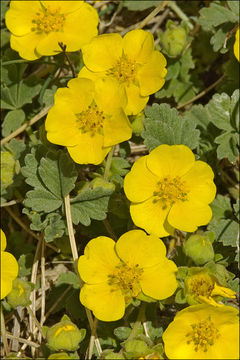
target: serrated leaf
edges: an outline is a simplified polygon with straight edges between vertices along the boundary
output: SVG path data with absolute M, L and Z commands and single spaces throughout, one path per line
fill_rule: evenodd
M 215 242 L 217 241 L 222 242 L 224 246 L 229 246 L 236 247 L 238 243 L 239 230 L 239 226 L 237 222 L 231 219 L 219 219 L 221 220 L 211 222 L 208 226 L 208 230 L 215 232 L 216 238 Z
M 9 143 L 4 146 L 6 149 L 10 151 L 13 155 L 15 160 L 18 160 L 26 148 L 26 146 L 23 140 L 12 139 Z
M 68 154 L 59 151 L 58 153 L 48 152 L 45 158 L 41 159 L 38 169 L 39 174 L 43 182 L 48 190 L 54 194 L 57 198 L 62 199 L 73 189 L 77 176 L 74 163 L 70 158 Z
M 218 148 L 217 149 L 217 155 L 218 159 L 228 158 L 230 162 L 235 163 L 236 163 L 238 155 L 239 155 L 239 135 L 236 133 L 228 132 L 224 132 L 223 134 L 219 136 L 215 139 L 215 143 L 219 144 Z
M 81 193 L 71 200 L 71 205 L 72 221 L 76 226 L 79 222 L 86 226 L 90 225 L 91 219 L 100 220 L 104 220 L 106 217 L 106 213 L 108 208 L 108 204 L 109 198 L 113 190 L 101 188 L 90 189 L 82 191 Z
M 158 145 L 163 144 L 173 145 L 174 144 L 183 144 L 188 146 L 192 149 L 196 148 L 199 140 L 199 136 L 200 132 L 196 128 L 196 124 L 192 120 L 188 120 L 182 117 L 178 116 L 177 110 L 173 109 L 167 104 L 153 104 L 153 107 L 147 107 L 145 111 L 146 117 L 144 123 L 145 129 L 142 134 L 143 139 L 144 137 L 144 142 L 150 151 L 157 147 Z
M 24 121 L 25 117 L 25 114 L 23 110 L 21 109 L 17 110 L 13 110 L 8 112 L 3 121 L 2 128 L 2 134 L 3 136 L 7 136 L 14 131 L 20 127 Z
M 214 200 L 211 204 L 211 206 L 213 213 L 213 219 L 215 220 L 224 219 L 232 215 L 232 209 L 230 199 L 226 196 L 225 196 L 218 194 Z
M 230 0 L 228 1 L 227 2 L 227 3 L 231 11 L 235 14 L 238 19 L 239 17 L 239 10 L 240 12 L 239 2 L 237 1 Z
M 39 176 L 37 172 L 38 166 L 38 161 L 37 161 L 34 149 L 32 149 L 31 154 L 27 154 L 25 157 L 24 162 L 25 160 L 25 165 L 26 166 L 22 167 L 21 171 L 23 175 L 26 179 L 26 183 L 37 189 L 37 188 L 42 189 L 42 184 Z
M 239 21 L 238 18 L 237 14 L 223 6 L 219 4 L 213 3 L 211 3 L 209 7 L 205 7 L 200 10 L 200 13 L 201 17 L 199 18 L 199 22 L 203 29 L 207 31 L 211 30 L 214 27 L 216 27 L 227 22 L 237 23 Z
M 46 191 L 43 187 L 42 189 L 38 189 L 29 191 L 27 192 L 25 202 L 24 200 L 24 205 L 27 207 L 31 208 L 36 211 L 39 212 L 43 211 L 47 213 L 51 212 L 59 208 L 62 204 L 62 200 L 57 198 L 56 196 L 47 190 Z
M 58 214 L 49 214 L 46 218 L 46 220 L 44 220 L 48 222 L 48 224 L 45 228 L 44 233 L 44 237 L 46 242 L 50 242 L 57 238 L 59 238 L 63 236 L 65 229 L 65 224 L 60 215 Z
M 61 273 L 57 281 L 56 286 L 58 286 L 64 284 L 72 285 L 75 289 L 78 289 L 80 286 L 78 276 L 74 273 L 70 271 L 67 272 L 62 274 Z

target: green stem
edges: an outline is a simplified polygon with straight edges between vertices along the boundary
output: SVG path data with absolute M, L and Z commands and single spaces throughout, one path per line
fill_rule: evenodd
M 168 5 L 179 17 L 181 19 L 186 22 L 190 30 L 193 30 L 194 26 L 193 25 L 190 21 L 190 20 L 187 16 L 180 8 L 176 3 L 175 1 L 170 1 L 168 4 Z
M 104 176 L 104 177 L 105 182 L 108 178 L 111 165 L 113 155 L 114 151 L 114 145 L 108 155 L 105 167 Z
M 136 337 L 137 333 L 141 326 L 141 323 L 144 321 L 145 317 L 146 303 L 144 302 L 142 302 L 140 306 L 140 307 L 136 322 L 135 322 L 131 332 L 128 338 L 128 340 L 130 340 Z

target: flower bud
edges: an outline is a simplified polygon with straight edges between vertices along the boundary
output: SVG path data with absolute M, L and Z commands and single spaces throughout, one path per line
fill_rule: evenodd
M 79 342 L 83 340 L 87 331 L 84 329 L 79 330 L 77 326 L 68 319 L 65 315 L 62 320 L 58 323 L 49 328 L 46 335 L 47 341 L 50 348 L 57 351 L 60 350 L 74 351 L 78 349 L 79 345 Z
M 30 283 L 25 281 L 18 278 L 16 278 L 12 283 L 12 289 L 10 293 L 9 293 L 7 297 L 7 301 L 12 308 L 16 308 L 18 306 L 23 306 L 23 307 L 27 306 L 31 304 L 30 297 L 31 292 L 33 288 L 33 284 Z
M 171 24 L 167 30 L 165 31 L 161 37 L 161 44 L 164 50 L 165 50 L 169 57 L 176 57 L 181 54 L 185 47 L 186 47 L 187 39 L 187 34 L 185 29 L 181 26 L 176 26 L 172 24 Z
M 47 358 L 49 359 L 58 360 L 56 359 L 60 360 L 60 359 L 64 360 L 71 359 L 67 353 L 63 352 L 59 353 L 56 353 L 52 354 Z
M 211 241 L 210 241 L 208 237 L 201 235 L 191 235 L 186 241 L 183 246 L 183 250 L 185 254 L 191 258 L 195 263 L 197 265 L 201 265 L 209 261 L 214 259 L 214 252 Z
M 105 189 L 115 190 L 115 185 L 112 183 L 107 181 L 100 177 L 99 177 L 95 178 L 95 179 L 91 181 L 91 185 L 93 189 L 99 187 L 103 187 Z

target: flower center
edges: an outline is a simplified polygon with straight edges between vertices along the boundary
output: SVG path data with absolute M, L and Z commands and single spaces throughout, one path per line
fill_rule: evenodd
M 197 296 L 201 296 L 210 297 L 213 289 L 214 288 L 214 284 L 210 277 L 201 275 L 195 275 L 197 276 L 192 276 L 188 281 L 188 285 L 190 292 Z
M 175 178 L 171 179 L 170 177 L 166 177 L 157 183 L 158 187 L 157 191 L 154 191 L 153 195 L 154 197 L 153 201 L 154 203 L 160 200 L 163 201 L 164 205 L 163 208 L 165 208 L 170 205 L 172 205 L 177 201 L 186 201 L 187 199 L 187 193 L 186 189 L 185 182 L 180 180 L 180 177 L 176 176 Z
M 38 33 L 43 33 L 47 34 L 53 31 L 55 32 L 62 31 L 65 20 L 65 15 L 60 13 L 60 8 L 54 9 L 50 9 L 50 7 L 45 7 L 41 4 L 42 5 L 42 9 L 37 12 L 33 20 L 32 19 L 33 28 L 32 26 L 32 31 L 36 31 Z
M 115 271 L 114 273 L 108 276 L 109 278 L 108 284 L 113 287 L 117 290 L 120 288 L 127 301 L 133 297 L 134 297 L 138 296 L 141 291 L 140 283 L 139 283 L 143 269 L 139 268 L 139 264 L 133 267 L 131 267 L 124 263 L 119 264 L 121 265 L 116 266 Z
M 127 82 L 128 83 L 134 81 L 134 80 L 136 76 L 136 65 L 135 61 L 133 61 L 129 60 L 126 56 L 119 58 L 119 60 L 117 61 L 115 66 L 107 71 L 107 75 L 113 76 L 121 83 Z
M 195 351 L 201 350 L 205 352 L 207 352 L 209 347 L 213 345 L 215 341 L 220 335 L 218 330 L 215 326 L 211 320 L 210 316 L 208 319 L 191 325 L 192 329 L 192 331 L 187 334 L 186 333 L 187 340 L 187 344 L 191 344 L 193 342 Z
M 102 134 L 103 132 L 103 123 L 105 119 L 103 112 L 99 110 L 96 104 L 94 105 L 88 106 L 88 109 L 76 114 L 77 120 L 78 125 L 79 123 L 79 128 L 82 132 L 83 133 L 90 132 L 93 137 L 96 133 Z

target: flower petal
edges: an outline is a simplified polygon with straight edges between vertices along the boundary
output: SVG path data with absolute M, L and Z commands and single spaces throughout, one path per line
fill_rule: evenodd
M 216 192 L 216 187 L 213 181 L 214 174 L 211 168 L 207 163 L 200 161 L 196 161 L 191 169 L 183 176 L 181 180 L 185 181 L 186 186 L 189 190 L 187 197 L 190 201 L 193 200 L 193 201 L 197 199 L 197 201 L 208 204 L 214 200 Z
M 198 226 L 204 225 L 208 224 L 212 216 L 212 212 L 211 208 L 207 205 L 199 202 L 187 201 L 180 202 L 176 203 L 172 206 L 167 219 L 170 224 L 174 227 L 178 229 L 183 231 L 192 232 L 196 230 Z
M 104 146 L 112 146 L 127 140 L 131 138 L 132 134 L 132 128 L 127 116 L 126 115 L 122 109 L 117 110 L 111 112 L 113 113 L 109 116 L 106 116 L 103 127 L 104 137 Z
M 55 55 L 61 52 L 62 52 L 62 50 L 59 44 L 59 42 L 63 42 L 61 40 L 61 35 L 57 32 L 50 32 L 49 34 L 43 35 L 42 34 L 42 39 L 40 39 L 39 43 L 36 44 L 36 50 L 39 54 L 44 55 L 46 55 L 50 56 L 51 55 Z
M 84 3 L 83 1 L 78 1 L 80 0 L 74 1 L 58 1 L 50 0 L 52 1 L 46 0 L 48 1 L 42 0 L 42 4 L 46 7 L 49 7 L 51 11 L 52 10 L 57 10 L 60 12 L 58 13 L 68 14 L 74 12 L 79 9 L 83 7 Z
M 143 156 L 136 161 L 133 165 L 130 172 L 125 176 L 124 183 L 124 190 L 127 197 L 130 201 L 135 202 L 140 202 L 144 201 L 153 196 L 153 194 L 157 187 L 158 177 L 151 173 L 146 166 L 146 162 L 147 156 Z
M 91 285 L 85 284 L 81 290 L 80 295 L 80 300 L 83 305 L 93 311 L 95 317 L 102 321 L 115 321 L 120 319 L 123 317 L 125 310 L 125 301 L 123 296 L 120 290 L 115 290 L 106 283 L 97 284 Z
M 116 244 L 116 251 L 119 257 L 126 263 L 130 266 L 135 266 L 138 264 L 140 268 L 150 267 L 159 263 L 162 262 L 165 257 L 166 253 L 166 248 L 164 244 L 161 239 L 156 236 L 152 235 L 147 235 L 144 231 L 140 230 L 133 230 L 127 232 L 121 236 Z
M 67 45 L 66 50 L 71 52 L 72 51 L 76 51 L 82 48 L 86 44 L 95 36 L 98 34 L 97 26 L 98 24 L 98 14 L 96 10 L 90 5 L 84 2 L 83 3 L 80 9 L 71 13 L 66 18 L 64 25 L 64 30 L 61 34 L 61 40 L 60 40 L 63 44 Z M 72 1 L 74 4 L 80 1 Z M 61 4 L 63 3 L 61 0 Z
M 105 71 L 109 69 L 114 66 L 117 61 L 122 55 L 122 38 L 119 34 L 115 33 L 109 34 L 103 34 L 96 37 L 91 40 L 89 44 L 85 45 L 82 50 L 84 63 L 89 70 L 98 72 L 99 71 Z
M 168 236 L 169 234 L 174 232 L 174 228 L 171 227 L 166 221 L 169 210 L 169 208 L 165 208 L 161 202 L 162 201 L 153 202 L 153 197 L 141 203 L 135 204 L 130 204 L 130 211 L 133 222 L 138 226 L 142 228 L 151 234 L 161 237 Z
M 95 72 L 91 71 L 85 66 L 83 66 L 78 75 L 78 78 L 85 78 L 90 79 L 94 81 L 100 78 L 105 77 L 105 73 L 104 71 L 102 72 Z
M 0 234 L 1 238 L 1 251 L 4 251 L 6 247 L 7 243 L 6 241 L 6 237 L 3 231 L 2 232 L 2 228 L 0 231 L 1 235 Z
M 12 281 L 17 277 L 18 273 L 18 269 L 19 269 L 17 261 L 13 255 L 7 252 L 5 252 L 1 251 L 1 299 L 8 295 L 12 288 Z
M 70 146 L 67 148 L 70 155 L 75 162 L 81 164 L 93 164 L 97 165 L 101 163 L 104 159 L 107 154 L 111 149 L 111 147 L 103 148 L 104 137 L 100 134 L 96 134 L 93 136 L 89 133 L 82 133 L 79 137 L 78 145 L 74 146 Z
M 134 30 L 130 31 L 124 36 L 123 41 L 123 47 L 125 55 L 130 59 L 135 61 L 140 64 L 148 62 L 151 55 L 154 50 L 154 39 L 152 34 L 146 31 L 139 29 Z
M 127 96 L 128 101 L 126 106 L 125 111 L 127 115 L 136 115 L 142 111 L 146 105 L 149 99 L 149 97 L 147 96 L 141 96 L 139 86 L 136 85 L 132 83 L 128 84 L 130 85 L 125 86 L 125 88 Z
M 24 36 L 15 36 L 12 34 L 10 38 L 10 44 L 12 49 L 18 52 L 20 56 L 24 59 L 32 61 L 37 59 L 41 57 L 41 54 L 36 53 L 36 47 L 39 42 L 43 38 L 43 34 L 38 34 L 34 32 L 30 32 L 30 33 Z
M 188 172 L 192 167 L 194 165 L 195 159 L 193 152 L 185 145 L 173 145 L 169 146 L 164 144 L 159 146 L 152 151 L 149 155 L 147 159 L 147 166 L 153 173 L 161 178 L 165 176 L 175 177 L 176 176 L 181 176 Z
M 164 56 L 158 51 L 154 51 L 151 57 L 148 62 L 139 69 L 137 76 L 139 82 L 140 90 L 140 94 L 143 96 L 147 96 L 156 92 L 163 87 L 165 81 L 165 77 L 167 73 L 166 67 L 166 60 Z
M 107 114 L 111 114 L 111 112 L 115 110 L 119 110 L 122 106 L 124 109 L 127 103 L 127 98 L 125 90 L 115 79 L 109 78 L 100 78 L 95 81 L 95 93 L 94 98 L 96 103 L 102 111 L 106 113 Z
M 143 293 L 151 297 L 159 300 L 167 298 L 173 294 L 178 286 L 176 278 L 177 267 L 174 262 L 165 258 L 158 264 L 154 266 L 150 267 L 144 268 L 141 278 L 140 282 Z
M 115 249 L 115 242 L 111 239 L 105 236 L 101 236 L 91 240 L 86 246 L 84 251 L 84 255 L 80 256 L 78 263 L 78 270 L 80 275 L 84 282 L 91 284 L 95 284 L 108 281 L 108 275 L 113 273 L 116 266 L 120 264 L 120 260 L 116 254 Z

